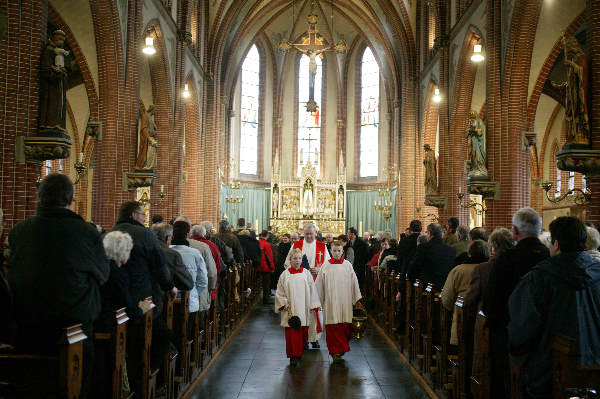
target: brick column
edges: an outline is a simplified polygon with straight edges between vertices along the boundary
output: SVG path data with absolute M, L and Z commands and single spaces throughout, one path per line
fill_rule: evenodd
M 589 87 L 590 95 L 588 98 L 591 102 L 589 109 L 590 115 L 592 150 L 600 150 L 600 109 L 598 106 L 600 103 L 600 44 L 596 38 L 600 31 L 600 2 L 593 0 L 588 0 L 587 5 L 587 35 L 589 46 L 589 60 L 590 82 Z M 588 187 L 592 193 L 591 201 L 586 205 L 586 219 L 598 226 L 600 222 L 600 177 L 590 177 L 587 181 Z
M 9 1 L 0 2 L 0 13 L 7 15 L 7 23 L 5 37 L 0 39 L 0 52 L 3 56 L 0 62 L 0 78 L 2 82 L 0 86 L 0 142 L 2 146 L 0 168 L 0 204 L 4 213 L 5 227 L 6 234 L 14 224 L 34 214 L 37 200 L 35 182 L 41 171 L 40 165 L 17 163 L 15 159 L 17 136 L 35 136 L 37 132 L 39 92 L 39 68 L 41 52 L 46 42 L 48 7 L 47 0 L 25 2 Z

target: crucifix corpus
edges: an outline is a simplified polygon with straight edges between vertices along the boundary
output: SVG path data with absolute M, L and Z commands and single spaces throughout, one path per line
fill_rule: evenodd
M 327 51 L 334 51 L 339 54 L 345 54 L 347 50 L 347 46 L 343 38 L 334 46 L 325 45 L 323 37 L 318 32 L 318 17 L 314 10 L 316 2 L 314 0 L 311 4 L 311 11 L 307 18 L 308 29 L 307 34 L 302 37 L 299 43 L 292 43 L 286 40 L 282 41 L 279 45 L 279 49 L 282 53 L 286 53 L 289 49 L 294 48 L 309 57 L 309 99 L 306 105 L 306 111 L 312 113 L 317 111 L 318 106 L 314 99 L 315 79 L 317 71 L 317 66 L 316 57 Z

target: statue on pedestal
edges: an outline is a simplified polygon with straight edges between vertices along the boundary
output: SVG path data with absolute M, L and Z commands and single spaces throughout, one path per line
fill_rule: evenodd
M 56 30 L 48 41 L 46 46 L 42 53 L 40 64 L 40 83 L 39 124 L 41 136 L 46 131 L 58 130 L 59 132 L 66 132 L 66 86 L 68 74 L 64 61 L 64 56 L 70 53 L 63 48 L 66 40 L 66 34 L 60 30 Z
M 467 131 L 468 147 L 468 157 L 467 164 L 469 169 L 468 174 L 469 177 L 487 177 L 488 173 L 486 164 L 487 160 L 485 145 L 485 125 L 481 119 L 479 119 L 476 112 L 472 111 L 470 115 L 470 123 Z
M 565 101 L 565 113 L 566 137 L 565 148 L 571 145 L 590 146 L 590 129 L 587 96 L 589 75 L 587 58 L 574 36 L 570 36 L 567 40 L 563 32 L 564 60 L 567 70 L 567 81 L 559 84 L 555 82 L 551 82 L 553 86 L 561 89 L 565 89 L 566 96 Z
M 140 105 L 140 117 L 139 124 L 138 147 L 137 161 L 135 166 L 136 170 L 150 170 L 156 168 L 157 158 L 157 140 L 156 125 L 154 121 L 155 109 L 155 105 L 150 105 L 146 111 L 141 103 Z
M 437 173 L 436 166 L 437 160 L 434 152 L 431 148 L 429 144 L 425 144 L 424 147 L 425 153 L 425 157 L 423 161 L 425 172 L 425 195 L 438 195 Z
M 314 187 L 312 182 L 310 178 L 308 178 L 303 186 L 303 213 L 306 215 L 310 215 L 313 213 L 314 201 L 314 190 L 313 192 Z
M 277 218 L 279 206 L 279 189 L 277 184 L 276 183 L 273 187 L 272 194 L 272 215 Z

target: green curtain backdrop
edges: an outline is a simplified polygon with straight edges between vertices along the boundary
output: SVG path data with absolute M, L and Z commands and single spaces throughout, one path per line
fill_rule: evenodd
M 392 215 L 387 222 L 382 218 L 381 211 L 377 211 L 374 207 L 375 202 L 383 199 L 396 200 L 396 194 L 397 190 L 395 187 L 390 193 L 390 197 L 380 197 L 377 190 L 361 191 L 347 191 L 346 212 L 347 217 L 346 219 L 347 227 L 355 227 L 358 231 L 362 220 L 363 232 L 372 230 L 376 232 L 388 229 L 390 229 L 394 237 L 396 236 L 395 226 L 396 216 L 396 202 L 391 211 Z
M 266 229 L 269 223 L 270 209 L 270 190 L 258 188 L 246 188 L 232 189 L 225 185 L 221 185 L 221 217 L 227 219 L 235 228 L 238 218 L 243 217 L 247 223 L 251 222 L 256 229 L 255 222 L 258 219 L 258 228 L 261 230 Z M 226 196 L 238 197 L 243 196 L 243 202 L 238 204 L 230 203 L 226 201 Z

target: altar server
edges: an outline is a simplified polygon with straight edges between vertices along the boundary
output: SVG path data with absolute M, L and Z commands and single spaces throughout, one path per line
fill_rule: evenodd
M 315 279 L 322 266 L 330 257 L 329 253 L 324 242 L 316 241 L 316 226 L 312 223 L 307 223 L 304 227 L 303 231 L 304 235 L 304 240 L 299 240 L 294 242 L 286 259 L 286 266 L 290 266 L 290 258 L 293 249 L 297 249 L 301 250 L 302 256 L 302 263 L 305 268 L 309 269 Z M 309 334 L 308 339 L 313 348 L 320 348 L 318 341 L 321 336 L 322 324 L 322 312 L 311 313 L 311 319 L 309 325 Z
M 298 249 L 292 249 L 290 259 L 291 266 L 282 273 L 278 281 L 275 297 L 275 313 L 281 313 L 281 326 L 285 328 L 286 352 L 292 366 L 297 367 L 308 339 L 309 322 L 311 313 L 315 313 L 320 306 L 319 297 L 317 293 L 313 277 L 309 270 L 302 267 L 302 251 Z
M 364 309 L 363 305 L 359 302 L 362 297 L 360 291 L 358 280 L 351 263 L 343 259 L 342 255 L 344 250 L 342 242 L 336 240 L 331 245 L 332 258 L 325 263 L 319 273 L 315 283 L 323 308 L 327 346 L 334 362 L 340 362 L 343 355 L 350 350 L 348 342 L 352 335 L 352 330 L 353 307 Z

